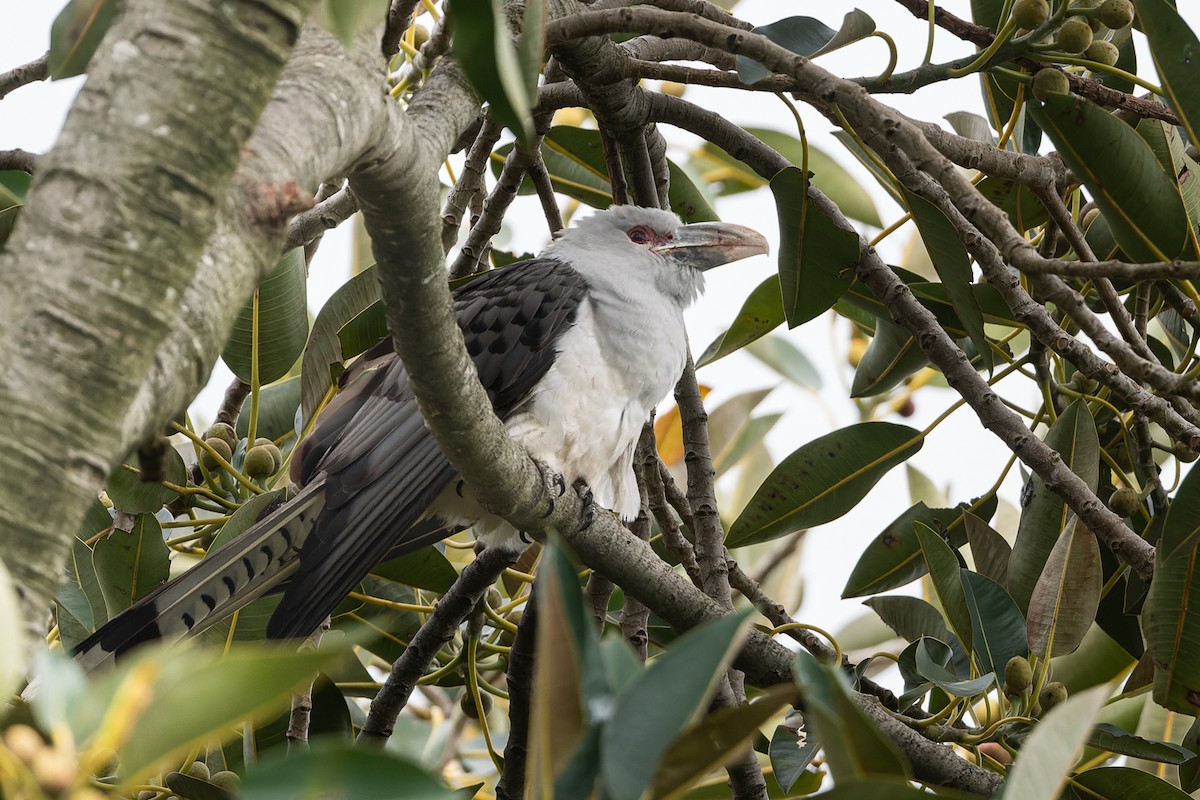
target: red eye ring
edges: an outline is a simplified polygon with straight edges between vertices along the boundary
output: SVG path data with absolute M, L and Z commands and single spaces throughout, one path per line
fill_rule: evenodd
M 636 244 L 645 244 L 653 240 L 653 234 L 644 226 L 638 226 L 630 230 L 627 233 L 629 239 Z

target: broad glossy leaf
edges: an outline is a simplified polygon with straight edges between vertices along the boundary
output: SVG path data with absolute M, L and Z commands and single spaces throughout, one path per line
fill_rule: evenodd
M 1045 208 L 1029 188 L 1023 184 L 992 177 L 986 177 L 976 187 L 979 192 L 1006 213 L 1014 226 L 1022 232 L 1042 224 L 1047 220 L 1048 214 Z
M 745 614 L 734 614 L 701 625 L 678 638 L 666 652 L 652 661 L 644 673 L 618 696 L 610 718 L 606 723 L 601 735 L 602 771 L 606 793 L 615 800 L 637 800 L 649 784 L 667 747 L 687 722 L 705 707 L 725 666 L 740 646 L 747 619 Z
M 934 590 L 952 630 L 969 651 L 972 645 L 972 616 L 967 609 L 958 558 L 940 534 L 918 521 L 913 524 Z
M 772 736 L 768 750 L 772 771 L 777 782 L 785 792 L 791 791 L 799 778 L 803 775 L 817 753 L 820 746 L 818 740 L 810 732 L 801 712 L 793 710 L 781 725 L 777 726 Z
M 775 424 L 769 417 L 759 417 L 757 423 L 750 415 L 774 388 L 769 387 L 741 393 L 729 399 L 709 412 L 709 439 L 715 468 L 719 474 L 731 467 L 746 452 L 754 441 L 746 435 L 749 430 L 764 432 Z M 682 448 L 682 428 L 679 443 Z
M 286 253 L 261 282 L 257 291 L 257 314 L 258 380 L 260 384 L 272 383 L 287 374 L 300 356 L 308 338 L 307 281 L 303 250 L 298 247 Z M 255 340 L 255 298 L 251 298 L 236 320 L 221 358 L 244 383 L 251 383 L 252 363 Z
M 966 541 L 962 516 L 963 507 L 932 509 L 919 502 L 908 509 L 882 530 L 863 553 L 853 569 L 841 596 L 845 598 L 874 594 L 904 585 L 926 574 L 926 567 L 913 526 L 914 521 L 920 521 L 937 531 L 944 532 L 955 547 L 961 547 Z M 985 501 L 973 503 L 970 508 L 985 517 L 990 517 L 997 507 L 994 494 Z
M 973 679 L 963 679 L 947 668 L 953 656 L 953 651 L 949 645 L 940 640 L 923 637 L 915 643 L 915 663 L 920 674 L 952 697 L 973 697 L 984 692 L 996 682 L 996 676 L 993 672 Z
M 1026 609 L 1031 595 L 1054 544 L 1065 527 L 1069 512 L 1064 502 L 1048 489 L 1040 477 L 1033 475 L 1025 491 L 1021 519 L 1008 570 L 1008 588 L 1020 608 Z M 1064 464 L 1074 472 L 1095 492 L 1099 477 L 1099 443 L 1095 425 L 1087 406 L 1082 400 L 1077 400 L 1068 407 L 1050 429 L 1045 438 L 1045 443 L 1061 455 Z
M 27 666 L 25 651 L 25 626 L 13 582 L 2 559 L 0 559 L 0 633 L 6 644 L 0 651 L 0 697 L 9 698 L 24 677 Z
M 915 429 L 891 423 L 869 422 L 847 427 L 812 441 L 785 458 L 760 487 L 727 534 L 727 545 L 732 547 L 761 542 L 838 518 L 861 500 L 885 473 L 920 450 L 924 441 Z
M 164 541 L 160 524 L 152 514 L 138 514 L 130 531 L 116 529 L 96 542 L 93 552 L 93 562 L 110 617 L 127 608 L 132 602 L 154 590 L 169 577 L 169 550 Z
M 1130 733 L 1116 726 L 1106 723 L 1100 723 L 1095 726 L 1088 739 L 1088 745 L 1119 754 L 1151 761 L 1172 764 L 1180 764 L 1192 757 L 1193 753 L 1185 747 L 1174 743 L 1150 740 Z
M 399 583 L 444 594 L 458 577 L 458 573 L 442 552 L 434 544 L 414 552 L 394 558 L 376 566 L 370 571 L 373 575 Z
M 898 385 L 928 363 L 928 358 L 911 334 L 888 318 L 880 317 L 876 320 L 875 333 L 857 365 L 851 387 L 851 397 L 866 397 L 885 393 Z
M 186 468 L 181 457 L 174 447 L 168 446 L 163 449 L 159 470 L 161 479 L 153 482 L 143 481 L 140 472 L 142 466 L 140 458 L 135 457 L 133 466 L 139 473 L 120 465 L 110 476 L 106 486 L 106 490 L 115 507 L 127 513 L 134 514 L 148 512 L 152 514 L 179 497 L 179 493 L 164 486 L 163 481 L 179 486 L 185 486 L 187 482 Z
M 869 776 L 891 776 L 908 777 L 911 771 L 906 759 L 891 740 L 883 735 L 854 701 L 840 671 L 820 662 L 804 652 L 799 652 L 795 662 L 796 678 L 805 701 L 806 719 L 823 746 L 831 773 L 837 782 Z
M 1040 657 L 1053 657 L 1065 655 L 1077 649 L 1094 622 L 1099 604 L 1103 580 L 1099 545 L 1094 534 L 1075 517 L 1055 543 L 1031 597 L 1027 615 L 1027 632 L 1030 651 Z
M 778 265 L 784 312 L 790 327 L 795 327 L 827 311 L 853 281 L 853 269 L 858 262 L 860 242 L 856 233 L 842 229 L 818 211 L 815 204 L 807 195 L 807 178 L 799 168 L 788 167 L 771 178 L 770 187 L 774 195 L 779 218 L 780 242 Z
M 453 46 L 454 54 L 468 81 L 490 107 L 492 113 L 527 147 L 533 146 L 534 138 L 532 111 L 537 75 L 533 64 L 523 64 L 509 36 L 503 5 L 499 0 L 460 0 L 451 10 L 454 27 Z
M 400 758 L 386 750 L 357 747 L 342 743 L 323 742 L 305 750 L 288 754 L 286 759 L 279 756 L 249 770 L 238 794 L 243 800 L 290 800 L 302 797 L 352 797 L 356 800 L 390 800 L 401 797 L 410 800 L 461 800 L 461 794 L 445 786 L 440 779 L 416 763 Z
M 997 140 L 987 119 L 977 114 L 964 111 L 957 111 L 943 115 L 958 135 L 977 141 L 989 144 L 995 144 Z
M 983 316 L 972 292 L 972 275 L 971 260 L 953 225 L 939 209 L 927 200 L 905 189 L 905 197 L 923 241 L 949 299 L 977 350 L 984 357 L 984 365 L 990 370 L 992 363 L 992 356 L 983 327 Z
M 748 353 L 797 386 L 816 391 L 822 387 L 822 380 L 819 372 L 806 355 L 788 340 L 780 336 L 769 336 L 749 344 L 746 349 Z
M 1135 768 L 1120 766 L 1097 767 L 1074 776 L 1064 797 L 1082 800 L 1187 800 L 1191 796 L 1156 776 Z
M 1050 710 L 1029 735 L 1008 774 L 1005 791 L 1006 795 L 1024 800 L 1057 800 L 1082 750 L 1092 723 L 1112 691 L 1108 686 L 1102 686 L 1071 696 L 1063 703 Z
M 47 66 L 49 74 L 55 80 L 82 74 L 107 31 L 116 15 L 118 0 L 71 0 L 56 18 L 52 26 Z
M 301 400 L 303 380 L 301 376 L 293 376 L 266 386 L 260 390 L 256 438 L 265 437 L 286 445 L 289 437 L 292 444 L 296 441 L 297 412 Z M 235 429 L 238 436 L 243 438 L 248 435 L 248 426 L 252 406 L 249 400 L 244 404 L 236 422 Z
M 77 583 L 68 582 L 61 585 L 55 596 L 55 621 L 58 627 L 59 637 L 65 650 L 71 651 L 94 631 L 96 627 L 89 602 L 81 587 Z M 4 688 L 6 672 L 5 655 L 0 653 L 0 688 Z M 0 596 L 0 622 L 3 622 L 3 598 Z
M 764 36 L 774 43 L 800 56 L 810 57 L 817 53 L 833 40 L 837 33 L 819 20 L 809 16 L 795 16 L 782 19 L 770 24 L 755 27 L 751 32 Z M 771 71 L 756 61 L 748 57 L 739 55 L 736 60 L 738 76 L 743 83 L 752 84 L 771 75 Z
M 918 597 L 899 595 L 874 597 L 864 601 L 864 605 L 872 608 L 884 623 L 902 638 L 911 643 L 923 637 L 928 637 L 948 642 L 951 635 L 942 615 L 933 605 Z
M 351 278 L 333 293 L 317 315 L 304 350 L 301 372 L 301 405 L 304 422 L 309 421 L 333 383 L 331 369 L 336 365 L 339 371 L 344 359 L 338 333 L 347 323 L 379 300 L 379 289 L 375 266 L 371 265 Z
M 106 700 L 119 692 L 142 699 L 144 704 L 129 708 L 134 718 L 106 716 L 104 726 L 117 725 L 128 734 L 121 748 L 120 777 L 130 783 L 147 774 L 157 765 L 211 737 L 226 735 L 235 722 L 286 706 L 292 687 L 311 678 L 316 672 L 339 655 L 337 650 L 299 653 L 276 649 L 239 649 L 227 655 L 191 648 L 175 647 L 169 650 L 158 649 L 125 663 L 88 697 L 92 712 L 102 711 Z M 178 690 L 183 684 L 189 688 L 185 693 Z M 105 726 L 96 735 L 105 736 Z
M 1194 715 L 1200 710 L 1200 552 L 1195 545 L 1168 555 L 1163 551 L 1172 549 L 1160 540 L 1156 559 L 1155 572 L 1143 610 L 1142 621 L 1148 651 L 1154 662 L 1154 700 L 1172 711 Z M 1168 527 L 1175 512 L 1174 504 L 1168 514 Z
M 1147 144 L 1132 128 L 1089 100 L 1065 95 L 1051 95 L 1042 107 L 1030 106 L 1031 113 L 1051 138 L 1063 160 L 1086 186 L 1109 225 L 1117 242 L 1129 256 L 1139 261 L 1157 261 L 1192 255 L 1189 221 L 1174 178 L 1163 170 Z
M 707 365 L 761 338 L 785 322 L 779 276 L 772 275 L 755 288 L 747 298 L 730 328 L 710 344 L 696 362 L 698 367 Z
M 1012 548 L 1002 536 L 976 515 L 969 512 L 964 512 L 965 528 L 976 571 L 988 577 L 1001 586 L 1007 587 L 1008 566 Z
M 651 798 L 678 797 L 688 788 L 714 769 L 718 768 L 747 748 L 751 739 L 759 733 L 759 728 L 795 697 L 795 689 L 789 685 L 777 685 L 766 690 L 763 696 L 755 699 L 752 703 L 718 709 L 687 728 L 674 740 L 664 754 L 651 782 Z
M 1163 88 L 1171 105 L 1192 142 L 1200 141 L 1200 84 L 1196 79 L 1196 65 L 1200 56 L 1200 42 L 1173 5 L 1165 0 L 1135 0 L 1138 21 L 1148 40 L 1156 69 L 1163 82 Z
M 1009 594 L 1000 586 L 984 576 L 964 569 L 961 576 L 966 604 L 971 616 L 973 651 L 975 659 L 981 671 L 989 671 L 1001 676 L 1010 658 L 1017 655 L 1026 656 L 1028 652 L 1026 640 L 1025 621 Z
M 31 174 L 22 171 L 0 170 L 0 247 L 6 241 L 25 204 L 31 180 Z
M 714 458 L 713 467 L 718 477 L 742 463 L 744 459 L 754 454 L 756 447 L 761 446 L 767 436 L 781 418 L 783 414 L 775 413 L 751 418 L 738 428 L 737 433 L 723 445 Z

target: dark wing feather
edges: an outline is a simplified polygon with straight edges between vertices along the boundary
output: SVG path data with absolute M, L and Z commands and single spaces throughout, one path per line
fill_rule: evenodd
M 313 433 L 299 447 L 294 460 L 302 483 L 324 474 L 326 490 L 325 507 L 300 554 L 301 567 L 290 581 L 268 627 L 268 635 L 277 639 L 308 634 L 378 562 L 427 545 L 438 528 L 427 524 L 416 525 L 435 498 L 455 479 L 455 472 L 440 451 L 420 416 L 405 370 L 387 339 L 370 350 L 343 375 L 344 390 L 320 417 Z M 533 259 L 487 273 L 456 292 L 456 315 L 468 349 L 498 416 L 505 418 L 524 401 L 554 361 L 556 342 L 572 324 L 587 287 L 584 279 L 566 264 L 553 259 Z

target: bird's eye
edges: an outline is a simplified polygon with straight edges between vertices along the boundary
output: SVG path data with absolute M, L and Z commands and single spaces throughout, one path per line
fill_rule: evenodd
M 643 226 L 639 226 L 629 231 L 628 236 L 631 241 L 637 244 L 643 244 L 649 241 L 651 238 L 649 231 Z

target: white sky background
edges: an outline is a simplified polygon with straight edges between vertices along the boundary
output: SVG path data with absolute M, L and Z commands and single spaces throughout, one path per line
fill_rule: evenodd
M 895 469 L 863 503 L 842 518 L 812 531 L 805 542 L 801 568 L 804 578 L 804 602 L 798 618 L 834 630 L 864 611 L 858 601 L 837 600 L 851 569 L 868 542 L 910 503 L 904 469 Z M 793 331 L 778 331 L 807 354 L 821 373 L 825 386 L 820 398 L 782 385 L 761 406 L 759 412 L 785 412 L 767 442 L 777 460 L 814 438 L 859 420 L 858 411 L 847 398 L 852 371 L 846 362 L 848 324 L 827 314 Z M 964 408 L 940 425 L 911 463 L 947 491 L 951 504 L 977 496 L 991 486 L 1010 453 Z M 815 16 L 836 30 L 845 11 L 860 7 L 894 38 L 900 51 L 898 72 L 918 66 L 925 50 L 926 26 L 891 0 L 858 0 L 853 3 L 779 2 L 775 0 L 744 0 L 736 9 L 739 16 L 759 25 L 800 13 Z M 26 86 L 0 100 L 0 149 L 19 147 L 38 153 L 51 149 L 82 78 Z M 761 257 L 709 272 L 708 291 L 687 317 L 696 354 L 728 327 L 749 291 L 776 269 L 772 258 Z M 0 72 L 32 60 L 47 50 L 50 25 L 64 3 L 0 0 Z M 773 95 L 692 87 L 685 96 L 691 101 L 720 111 L 736 123 L 796 132 L 790 116 Z M 983 114 L 977 79 L 941 83 L 912 94 L 879 97 L 911 116 L 944 124 L 943 115 L 960 109 Z M 700 380 L 714 389 L 707 403 L 710 410 L 726 399 L 747 390 L 779 384 L 776 374 L 740 353 L 701 370 Z M 327 234 L 310 269 L 309 300 L 313 314 L 348 275 L 349 224 Z M 902 212 L 830 134 L 831 127 L 813 110 L 801 107 L 810 143 L 837 158 L 873 196 L 885 226 Z M 720 200 L 716 207 L 723 219 L 755 227 L 777 244 L 776 216 L 770 193 L 765 190 Z M 844 77 L 879 74 L 887 63 L 887 52 L 882 40 L 869 39 L 819 59 L 820 65 Z M 545 244 L 548 232 L 535 200 L 519 201 L 500 238 L 503 249 L 535 251 Z M 918 394 L 916 415 L 895 421 L 923 429 L 958 397 L 949 390 L 923 390 Z M 197 400 L 194 415 L 210 420 L 232 375 L 218 361 L 209 386 Z M 934 54 L 935 63 L 970 53 L 973 48 L 939 29 Z M 879 248 L 885 258 L 896 264 L 911 233 L 911 225 L 886 240 Z M 675 161 L 684 162 L 698 140 L 665 128 Z M 1200 3 L 1186 0 L 1178 4 L 1194 30 L 1200 29 Z M 1004 485 L 1002 497 L 1015 504 L 1021 485 L 1015 469 Z M 969 0 L 950 0 L 938 4 L 961 17 L 970 18 Z M 1142 74 L 1154 79 L 1151 62 L 1144 48 L 1138 53 Z M 1027 390 L 1012 399 L 1033 402 Z

